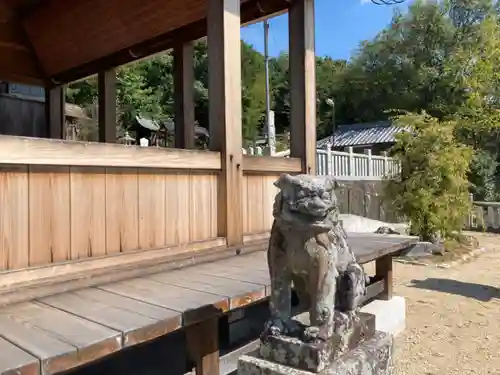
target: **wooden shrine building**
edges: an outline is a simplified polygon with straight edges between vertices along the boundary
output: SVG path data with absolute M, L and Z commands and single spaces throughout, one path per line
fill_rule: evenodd
M 197 374 L 218 374 L 217 314 L 264 299 L 268 292 L 265 258 L 251 254 L 246 263 L 233 255 L 264 249 L 272 221 L 273 183 L 281 173 L 315 173 L 316 109 L 314 27 L 314 0 L 0 0 L 0 80 L 45 86 L 46 95 L 47 138 L 28 138 L 0 135 L 0 374 L 47 375 L 70 370 L 125 348 L 185 328 L 189 350 L 195 360 Z M 291 117 L 291 158 L 245 156 L 242 152 L 242 128 L 240 26 L 287 10 L 289 14 Z M 174 49 L 175 117 L 175 149 L 129 146 L 116 143 L 116 67 L 167 49 Z M 64 84 L 98 73 L 99 97 L 99 143 L 64 141 Z M 208 36 L 209 79 L 209 150 L 194 150 L 193 41 Z M 390 295 L 390 261 L 376 268 L 386 297 Z M 386 255 L 403 245 L 369 241 L 378 257 Z M 193 265 L 204 267 L 188 276 L 172 269 Z M 232 264 L 206 263 L 234 257 Z M 364 253 L 364 261 L 376 259 Z
M 0 208 L 0 269 L 15 272 L 20 283 L 37 274 L 37 267 L 47 270 L 64 262 L 66 269 L 70 270 L 72 262 L 85 263 L 87 272 L 94 273 L 101 269 L 100 262 L 120 264 L 132 251 L 138 258 L 152 250 L 163 249 L 165 256 L 195 248 L 242 245 L 255 235 L 270 230 L 273 182 L 281 172 L 315 172 L 315 89 L 314 0 L 268 0 L 264 1 L 212 0 L 146 0 L 136 1 L 104 0 L 0 0 L 0 79 L 46 86 L 47 124 L 51 140 L 0 136 Z M 290 14 L 290 44 L 292 107 L 292 158 L 242 156 L 240 25 L 287 10 Z M 162 149 L 130 147 L 115 144 L 116 106 L 115 67 L 169 48 L 175 49 L 176 149 Z M 98 72 L 100 143 L 61 142 L 64 122 L 63 84 Z M 210 102 L 210 151 L 188 150 L 194 143 L 193 41 L 208 35 Z M 6 271 L 2 277 L 10 283 L 12 279 Z M 20 269 L 29 269 L 24 277 Z

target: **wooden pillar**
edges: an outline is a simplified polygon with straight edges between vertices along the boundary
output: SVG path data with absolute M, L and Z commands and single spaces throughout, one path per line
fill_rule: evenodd
M 192 149 L 195 147 L 195 117 L 194 94 L 194 53 L 193 42 L 187 43 L 180 43 L 174 47 L 174 94 L 175 116 L 175 148 Z
M 109 70 L 100 72 L 98 74 L 98 112 L 99 142 L 112 143 L 116 143 L 116 71 L 114 68 Z
M 314 16 L 314 0 L 291 0 L 289 11 L 289 61 L 290 67 L 289 71 L 290 91 L 290 129 L 291 137 L 290 156 L 302 158 L 303 173 L 316 174 L 316 97 Z
M 207 22 L 209 77 L 209 108 L 210 150 L 221 151 L 222 170 L 219 182 L 218 221 L 219 235 L 226 237 L 228 245 L 237 245 L 243 243 L 242 200 L 242 113 L 241 90 L 241 52 L 240 29 L 240 0 L 209 0 Z
M 390 300 L 392 298 L 393 290 L 393 273 L 392 275 L 393 267 L 393 257 L 391 253 L 380 258 L 376 259 L 376 275 L 377 279 L 384 279 L 384 290 L 378 297 L 378 299 L 386 300 Z
M 186 336 L 189 355 L 196 364 L 195 371 L 195 375 L 219 375 L 219 346 L 218 325 L 218 321 L 217 317 L 213 317 L 188 327 L 186 330 Z
M 65 91 L 64 86 L 59 86 L 52 88 L 46 88 L 45 93 L 46 97 L 45 104 L 45 108 L 47 132 L 48 138 L 59 139 L 65 139 Z

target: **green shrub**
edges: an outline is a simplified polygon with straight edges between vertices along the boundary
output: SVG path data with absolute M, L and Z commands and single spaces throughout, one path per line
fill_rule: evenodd
M 405 218 L 409 221 L 412 234 L 417 235 L 423 240 L 435 242 L 441 237 L 447 238 L 455 231 L 461 231 L 466 215 L 470 212 L 469 185 L 467 178 L 472 153 L 469 147 L 459 144 L 454 137 L 455 122 L 451 121 L 440 121 L 424 112 L 420 114 L 408 113 L 395 118 L 394 123 L 409 130 L 398 134 L 396 144 L 393 149 L 394 157 L 400 161 L 402 169 L 401 176 L 388 180 L 386 186 L 385 195 L 396 214 Z

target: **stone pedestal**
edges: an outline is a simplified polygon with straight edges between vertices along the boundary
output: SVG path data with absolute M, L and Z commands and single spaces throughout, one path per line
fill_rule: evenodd
M 375 315 L 376 319 L 376 330 L 392 334 L 395 337 L 404 331 L 406 318 L 406 305 L 404 297 L 398 296 L 394 296 L 389 300 L 375 300 L 362 307 L 360 311 L 366 313 Z
M 261 343 L 259 353 L 261 358 L 297 368 L 317 373 L 322 371 L 333 363 L 333 361 L 357 346 L 364 340 L 372 337 L 375 332 L 375 316 L 370 314 L 358 314 L 354 318 L 344 313 L 336 312 L 335 320 L 336 326 L 336 332 L 328 341 L 304 342 L 301 335 L 307 325 L 302 323 L 299 316 L 298 326 L 299 328 L 295 336 L 288 336 L 270 337 Z M 308 317 L 308 313 L 302 316 Z
M 240 357 L 238 361 L 238 375 L 311 375 L 315 374 L 320 375 L 390 375 L 392 368 L 393 338 L 390 334 L 377 331 L 371 338 L 362 342 L 358 346 L 332 362 L 329 366 L 319 373 L 307 371 L 272 361 L 264 359 L 260 356 L 258 350 Z
M 238 375 L 283 375 L 288 374 L 303 375 L 307 374 L 336 375 L 388 375 L 392 356 L 392 335 L 375 331 L 375 316 L 369 313 L 349 314 L 336 312 L 335 319 L 335 334 L 326 341 L 320 340 L 305 341 L 303 334 L 308 324 L 299 316 L 297 320 L 297 329 L 288 336 L 272 336 L 263 338 L 259 349 L 253 353 L 240 357 L 238 364 Z

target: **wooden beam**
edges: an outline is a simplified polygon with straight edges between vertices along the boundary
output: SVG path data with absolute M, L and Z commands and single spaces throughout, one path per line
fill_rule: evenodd
M 44 85 L 44 77 L 37 64 L 36 58 L 27 46 L 23 44 L 19 41 L 19 34 L 17 39 L 7 37 L 7 35 L 0 35 L 0 80 L 4 80 L 12 82 L 39 85 Z M 5 33 L 6 31 L 2 29 L 2 23 L 0 23 L 0 33 Z M 14 32 L 16 31 L 9 28 L 8 32 Z
M 116 143 L 116 69 L 110 69 L 108 70 L 99 72 L 98 77 L 98 101 L 99 105 L 98 109 L 99 113 L 99 142 L 110 143 Z
M 253 20 L 250 21 L 243 24 L 242 23 L 242 27 L 251 25 L 263 22 L 265 20 L 269 20 L 284 14 L 288 12 L 288 9 L 283 9 L 276 12 L 270 14 L 266 14 L 258 17 Z M 243 9 L 243 4 L 242 7 Z
M 65 118 L 64 114 L 65 106 L 65 91 L 64 86 L 58 86 L 56 87 L 45 90 L 46 94 L 45 108 L 46 118 L 46 123 L 48 131 L 48 137 L 55 139 L 65 139 Z
M 175 116 L 175 148 L 192 149 L 195 147 L 195 116 L 194 93 L 194 50 L 192 41 L 187 43 L 180 43 L 174 47 L 174 94 Z
M 240 0 L 209 0 L 207 21 L 208 29 L 209 100 L 210 149 L 221 152 L 222 171 L 219 186 L 218 230 L 227 238 L 228 245 L 243 244 L 242 199 L 243 162 L 242 147 L 242 122 L 241 77 Z
M 289 12 L 289 55 L 290 67 L 289 71 L 290 89 L 290 102 L 291 137 L 290 156 L 301 158 L 303 173 L 316 174 L 316 105 L 315 60 L 314 15 L 314 0 L 292 0 Z
M 44 86 L 45 82 L 42 76 L 38 74 L 38 71 L 29 57 L 24 53 L 20 53 L 11 49 L 7 49 L 0 46 L 0 65 L 0 80 L 39 86 Z M 14 57 L 16 54 L 20 58 Z
M 179 42 L 187 42 L 199 39 L 207 35 L 207 18 L 200 18 L 200 19 L 174 30 L 160 34 L 150 39 L 119 49 L 108 55 L 93 60 L 80 63 L 78 65 L 57 73 L 53 74 L 53 78 L 60 83 L 65 83 L 74 81 L 83 77 L 89 76 L 103 70 L 125 64 L 174 47 Z M 257 0 L 247 0 L 241 6 L 241 21 L 243 25 L 263 16 L 274 14 L 288 8 L 288 2 L 285 0 L 268 0 L 264 2 Z
M 14 49 L 25 51 L 30 51 L 23 38 L 22 30 L 19 24 L 14 21 L 16 20 L 3 21 L 5 22 L 0 21 L 0 46 L 8 47 Z
M 14 17 L 4 22 L 0 21 L 0 56 L 3 56 L 0 60 L 0 79 L 21 83 L 32 84 L 43 86 L 48 83 L 47 76 L 43 70 L 39 60 L 21 23 L 18 18 Z
M 126 146 L 118 144 L 107 144 L 92 142 L 61 141 L 46 139 L 8 136 L 0 135 L 0 164 L 21 164 L 83 166 L 155 168 L 190 170 L 194 169 L 201 170 L 221 170 L 220 153 L 201 150 L 184 150 L 168 149 L 152 147 Z M 54 127 L 57 131 L 59 122 L 55 122 Z
M 302 170 L 302 164 L 301 159 L 297 158 L 288 158 L 265 156 L 249 156 L 245 155 L 243 158 L 243 168 L 244 172 L 261 172 L 258 174 L 269 173 L 274 173 L 278 172 L 287 173 L 300 173 Z

